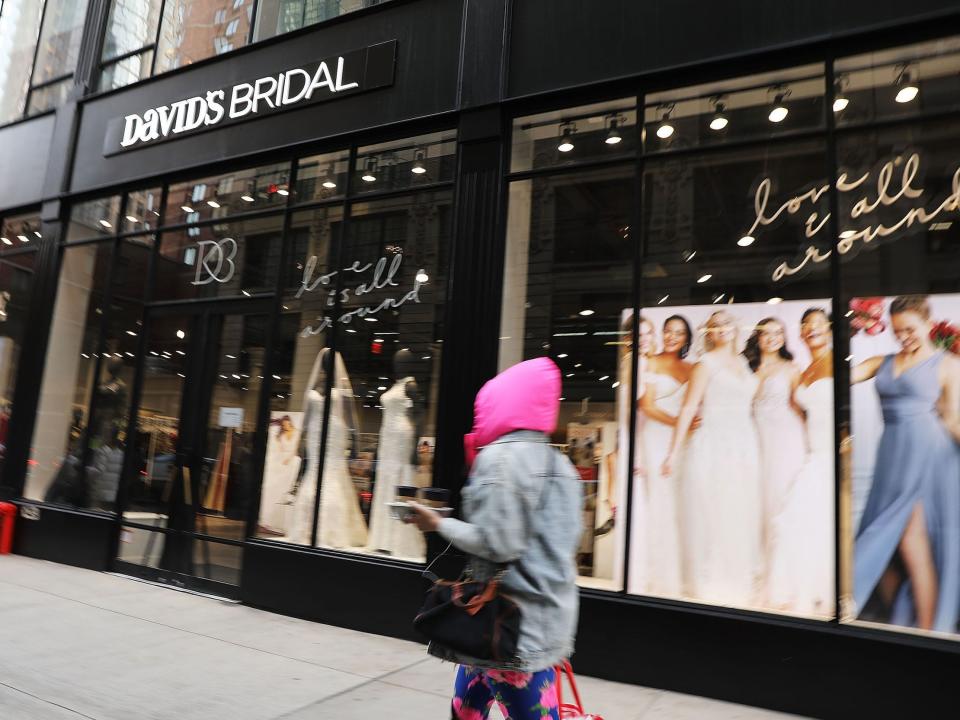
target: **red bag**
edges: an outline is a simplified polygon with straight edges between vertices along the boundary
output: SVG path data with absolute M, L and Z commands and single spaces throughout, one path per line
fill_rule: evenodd
M 559 713 L 561 720 L 604 720 L 598 715 L 589 714 L 584 711 L 572 667 L 569 661 L 565 660 L 555 667 Z M 562 690 L 564 676 L 571 687 L 574 703 L 564 703 Z

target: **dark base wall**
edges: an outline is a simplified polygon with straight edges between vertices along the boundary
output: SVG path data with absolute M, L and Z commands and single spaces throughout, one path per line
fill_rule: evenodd
M 42 507 L 26 503 L 19 503 L 20 513 L 16 520 L 13 552 L 17 554 L 105 572 L 109 567 L 111 541 L 115 526 L 113 518 L 73 512 L 65 509 Z M 23 507 L 39 513 L 37 519 L 26 519 L 23 515 Z
M 952 717 L 955 713 L 938 714 L 931 709 L 956 707 L 956 679 L 960 674 L 960 643 L 932 644 L 926 639 L 830 624 L 750 616 L 615 597 L 592 591 L 583 591 L 575 665 L 578 672 L 592 676 L 709 697 L 818 718 L 880 718 Z M 419 568 L 384 564 L 363 558 L 314 553 L 254 541 L 246 545 L 240 599 L 246 604 L 266 610 L 376 634 L 421 642 L 411 623 L 427 586 Z M 112 519 L 43 507 L 38 520 L 17 519 L 15 553 L 96 570 L 107 570 L 114 525 Z M 455 563 L 440 572 L 449 575 Z

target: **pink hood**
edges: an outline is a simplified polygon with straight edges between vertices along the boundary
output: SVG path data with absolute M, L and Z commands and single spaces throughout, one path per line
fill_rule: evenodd
M 561 387 L 561 372 L 552 360 L 542 357 L 519 363 L 498 374 L 481 388 L 476 397 L 473 432 L 465 436 L 465 451 L 468 464 L 472 464 L 476 452 L 505 434 L 517 430 L 532 430 L 550 434 L 554 432 L 558 418 Z

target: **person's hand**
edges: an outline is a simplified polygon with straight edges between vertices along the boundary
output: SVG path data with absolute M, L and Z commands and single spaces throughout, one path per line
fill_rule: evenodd
M 702 417 L 698 415 L 693 418 L 691 422 L 690 427 L 688 434 L 698 429 L 702 423 Z
M 414 524 L 423 532 L 435 532 L 439 526 L 442 516 L 432 509 L 418 503 L 411 501 L 407 503 L 414 512 L 403 521 L 408 524 Z
M 666 458 L 663 463 L 661 468 L 661 472 L 662 476 L 667 478 L 672 477 L 673 473 L 673 467 L 675 463 L 676 458 L 674 453 L 670 453 Z

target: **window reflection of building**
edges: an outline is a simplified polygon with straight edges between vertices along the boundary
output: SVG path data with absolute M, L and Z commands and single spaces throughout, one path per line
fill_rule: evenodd
M 158 47 L 158 56 L 155 71 L 158 73 L 184 66 L 205 58 L 224 53 L 246 44 L 253 1 L 248 0 L 238 3 L 233 0 L 171 0 L 165 5 Z

